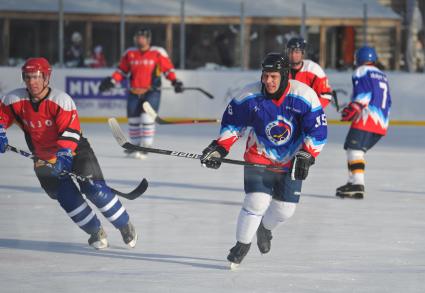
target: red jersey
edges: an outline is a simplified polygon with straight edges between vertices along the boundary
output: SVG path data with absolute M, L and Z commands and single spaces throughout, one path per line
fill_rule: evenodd
M 332 98 L 332 90 L 328 83 L 328 79 L 322 68 L 316 63 L 310 60 L 303 60 L 303 65 L 298 71 L 294 70 L 290 70 L 290 79 L 294 79 L 306 84 L 314 90 L 319 98 L 321 104 L 324 109 L 328 105 Z
M 116 82 L 121 82 L 127 74 L 130 74 L 130 85 L 132 89 L 149 89 L 158 81 L 161 73 L 163 73 L 168 80 L 173 81 L 177 79 L 174 70 L 174 66 L 167 53 L 162 47 L 150 47 L 146 52 L 136 48 L 131 48 L 126 51 L 121 59 L 117 70 L 113 73 L 112 77 Z
M 42 159 L 47 160 L 55 158 L 56 152 L 61 148 L 69 148 L 74 152 L 77 147 L 81 134 L 81 129 L 75 104 L 71 97 L 64 92 L 55 89 L 51 89 L 47 97 L 37 103 L 31 101 L 28 92 L 25 88 L 19 88 L 7 94 L 0 102 L 0 123 L 6 128 L 10 127 L 13 122 L 17 122 L 20 127 L 24 131 L 28 146 L 35 155 Z

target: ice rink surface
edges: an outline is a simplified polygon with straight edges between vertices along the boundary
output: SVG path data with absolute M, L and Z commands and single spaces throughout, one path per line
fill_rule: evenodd
M 366 181 L 366 195 L 364 200 L 337 199 L 334 195 L 335 188 L 346 182 L 346 162 L 342 144 L 349 126 L 330 126 L 328 142 L 303 186 L 303 195 L 293 218 L 274 232 L 271 253 L 261 256 L 254 242 L 239 271 L 228 271 L 226 257 L 235 242 L 236 219 L 243 199 L 243 169 L 239 166 L 223 165 L 219 170 L 201 169 L 199 161 L 152 154 L 144 161 L 125 158 L 122 150 L 115 142 L 106 124 L 84 124 L 83 128 L 97 155 L 108 183 L 112 187 L 125 191 L 133 189 L 144 176 L 150 181 L 150 187 L 143 197 L 133 201 L 123 200 L 133 222 L 141 236 L 135 249 L 126 249 L 118 231 L 100 215 L 108 235 L 111 248 L 103 251 L 96 251 L 87 245 L 88 236 L 73 224 L 58 204 L 43 193 L 33 173 L 31 161 L 14 153 L 0 154 L 0 292 L 227 292 L 425 292 L 425 127 L 390 127 L 389 135 L 367 154 Z M 218 133 L 218 125 L 200 125 L 158 127 L 155 147 L 200 153 Z M 21 131 L 14 127 L 8 131 L 9 143 L 27 150 Z M 228 158 L 241 159 L 244 142 L 237 142 Z

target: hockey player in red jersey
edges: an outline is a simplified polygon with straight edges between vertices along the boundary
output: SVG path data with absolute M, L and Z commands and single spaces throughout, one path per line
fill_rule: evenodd
M 369 150 L 386 134 L 389 123 L 389 116 L 391 105 L 391 99 L 390 90 L 387 77 L 376 65 L 378 57 L 374 48 L 365 46 L 356 51 L 356 63 L 357 67 L 352 76 L 353 90 L 351 101 L 342 111 L 342 121 L 351 121 L 351 126 L 345 141 L 344 148 L 346 150 L 349 176 L 347 184 L 337 188 L 336 195 L 343 198 L 347 197 L 361 199 L 364 197 L 365 187 L 364 173 L 366 163 L 364 157 L 366 152 Z
M 152 146 L 155 130 L 154 119 L 143 111 L 142 104 L 147 100 L 158 113 L 160 102 L 161 72 L 171 82 L 176 93 L 181 93 L 183 90 L 183 83 L 177 79 L 174 71 L 174 67 L 166 51 L 162 47 L 151 46 L 151 39 L 152 35 L 150 30 L 142 28 L 136 31 L 134 37 L 135 47 L 130 48 L 125 52 L 120 61 L 118 68 L 112 75 L 112 77 L 108 77 L 103 80 L 99 88 L 101 92 L 111 89 L 115 84 L 119 83 L 129 75 L 130 77 L 130 85 L 127 102 L 127 112 L 130 141 L 134 144 L 148 146 Z M 126 151 L 128 155 L 138 158 L 143 158 L 147 155 L 139 152 L 130 152 Z
M 307 43 L 303 38 L 291 38 L 286 45 L 286 52 L 291 63 L 290 78 L 297 80 L 306 84 L 314 90 L 319 98 L 321 104 L 323 108 L 326 108 L 332 98 L 333 93 L 331 88 L 329 85 L 327 77 L 320 65 L 311 60 L 305 59 L 305 54 Z
M 97 249 L 102 249 L 108 246 L 107 236 L 98 218 L 85 199 L 83 193 L 121 233 L 125 243 L 132 247 L 136 245 L 137 235 L 126 210 L 118 198 L 106 184 L 96 157 L 88 141 L 82 134 L 77 111 L 74 102 L 70 96 L 64 92 L 50 87 L 49 82 L 52 70 L 48 61 L 44 58 L 29 58 L 22 67 L 22 78 L 27 88 L 18 88 L 5 95 L 0 102 L 0 153 L 5 153 L 8 142 L 6 134 L 6 129 L 15 123 L 23 130 L 27 144 L 34 155 L 53 164 L 54 168 L 50 168 L 40 161 L 34 162 L 34 171 L 43 189 L 52 199 L 56 199 L 74 223 L 90 235 L 88 242 L 91 246 Z M 79 190 L 70 176 L 63 173 L 65 171 L 73 172 L 77 174 L 92 178 L 93 182 L 79 182 Z

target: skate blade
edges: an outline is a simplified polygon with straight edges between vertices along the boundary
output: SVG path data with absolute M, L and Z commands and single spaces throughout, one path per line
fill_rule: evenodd
M 126 157 L 133 159 L 138 159 L 143 160 L 147 159 L 147 155 L 140 152 L 134 152 L 126 155 L 128 156 Z
M 90 246 L 91 246 L 97 250 L 100 250 L 105 249 L 109 246 L 108 243 L 107 239 L 102 239 L 102 240 L 94 242 L 95 243 L 90 244 Z
M 136 245 L 138 238 L 138 234 L 136 234 L 134 239 L 128 243 L 127 244 L 130 248 L 134 248 Z
M 362 199 L 364 198 L 364 194 L 363 193 L 355 192 L 346 192 L 344 193 L 336 193 L 336 196 L 342 198 L 347 198 L 358 199 Z
M 235 264 L 237 263 L 230 262 L 229 265 L 229 269 L 232 270 L 237 270 L 239 268 L 240 264 Z

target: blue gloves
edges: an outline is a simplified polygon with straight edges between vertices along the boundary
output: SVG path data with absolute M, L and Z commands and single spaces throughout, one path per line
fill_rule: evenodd
M 63 171 L 68 171 L 69 173 L 72 169 L 72 167 L 73 157 L 71 149 L 66 148 L 62 148 L 57 151 L 56 156 L 57 159 L 55 164 L 53 166 L 52 174 L 57 177 L 59 177 L 63 175 Z
M 3 125 L 0 124 L 0 153 L 4 153 L 6 150 L 8 144 L 8 140 L 6 135 L 6 131 Z

